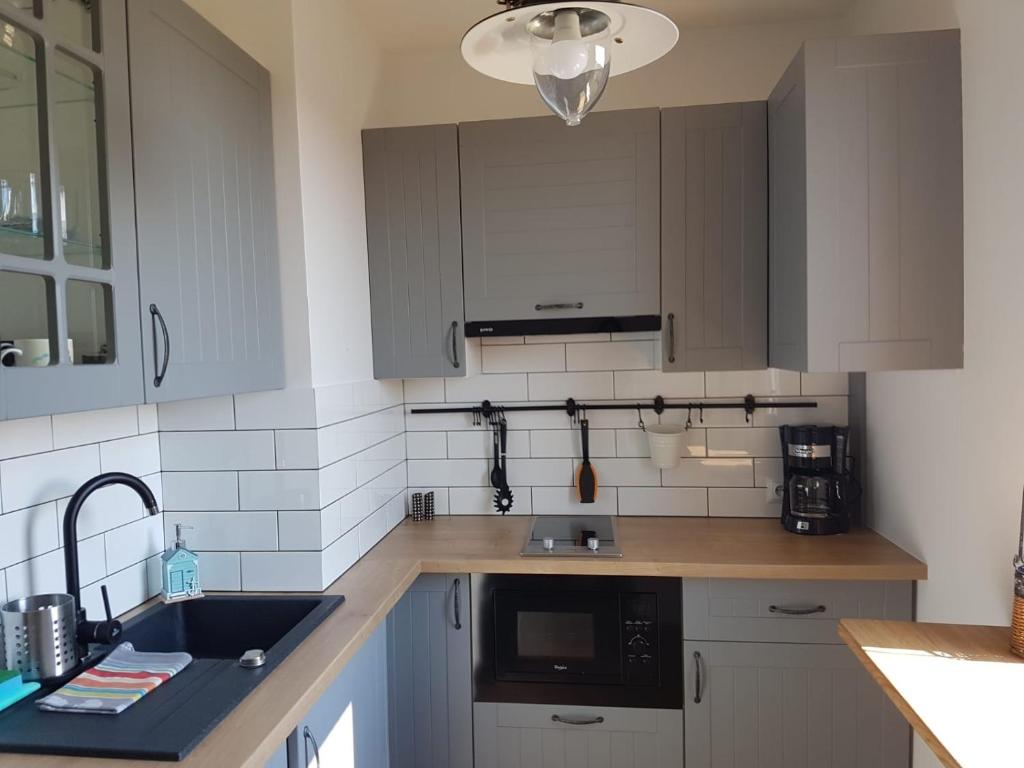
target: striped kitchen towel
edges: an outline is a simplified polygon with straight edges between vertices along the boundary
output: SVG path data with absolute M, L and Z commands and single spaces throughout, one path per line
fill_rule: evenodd
M 100 663 L 76 677 L 60 689 L 36 702 L 41 710 L 55 712 L 110 714 L 118 714 L 189 665 L 193 659 L 188 653 L 137 653 L 131 643 L 126 642 L 119 645 Z

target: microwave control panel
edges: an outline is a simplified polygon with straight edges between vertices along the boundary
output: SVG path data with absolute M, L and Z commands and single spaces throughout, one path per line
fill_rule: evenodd
M 653 593 L 622 593 L 621 598 L 623 664 L 625 683 L 635 685 L 657 685 L 659 680 L 658 659 L 658 641 L 659 635 L 658 626 L 657 595 Z

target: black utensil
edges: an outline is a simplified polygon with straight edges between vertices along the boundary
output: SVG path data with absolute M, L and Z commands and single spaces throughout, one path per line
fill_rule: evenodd
M 493 467 L 490 474 L 490 481 L 493 488 L 498 489 L 501 487 L 501 473 L 499 449 L 499 427 L 497 423 L 493 423 L 492 437 L 493 447 Z
M 507 468 L 507 422 L 503 417 L 499 422 L 498 429 L 500 448 L 501 467 L 499 472 L 500 480 L 499 487 L 494 499 L 495 508 L 504 515 L 511 510 L 513 503 L 513 495 L 508 485 Z
M 582 453 L 582 462 L 578 471 L 576 485 L 579 502 L 584 504 L 595 503 L 598 485 L 596 473 L 590 461 L 589 452 L 589 420 L 585 418 L 580 420 Z

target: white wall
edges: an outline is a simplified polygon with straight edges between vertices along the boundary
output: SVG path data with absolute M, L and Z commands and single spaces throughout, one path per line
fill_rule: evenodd
M 861 33 L 961 27 L 963 55 L 965 200 L 965 365 L 963 371 L 874 374 L 867 377 L 868 490 L 875 527 L 885 535 L 923 559 L 929 565 L 929 579 L 919 585 L 917 607 L 919 620 L 997 624 L 1009 624 L 1012 592 L 1011 559 L 1016 547 L 1024 464 L 1024 445 L 1020 438 L 1020 424 L 1024 422 L 1024 359 L 1019 350 L 1024 318 L 1024 260 L 1021 256 L 1024 238 L 1020 225 L 1024 163 L 1021 129 L 1024 124 L 1024 45 L 1024 4 L 1015 0 L 863 0 L 850 13 L 850 32 Z M 927 748 L 918 742 L 914 765 L 937 765 Z
M 804 39 L 834 35 L 839 29 L 839 22 L 810 21 L 792 23 L 682 30 L 681 39 L 670 54 L 652 65 L 611 80 L 598 108 L 602 110 L 652 106 L 667 106 L 765 99 Z M 370 118 L 372 127 L 425 124 L 548 114 L 534 87 L 504 83 L 477 73 L 462 60 L 457 44 L 402 53 L 390 51 L 383 55 L 380 87 Z

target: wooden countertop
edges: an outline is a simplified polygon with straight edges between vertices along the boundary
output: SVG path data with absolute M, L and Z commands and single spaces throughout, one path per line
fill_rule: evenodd
M 853 619 L 840 621 L 839 634 L 945 767 L 961 768 L 1020 765 L 1024 760 L 1024 747 L 1020 735 L 1019 690 L 1024 689 L 1024 661 L 1009 651 L 1009 627 L 937 624 Z
M 528 534 L 531 517 L 444 517 L 428 523 L 403 522 L 325 592 L 346 595 L 346 602 L 333 613 L 180 764 L 184 768 L 261 768 L 421 573 L 524 573 L 773 579 L 916 580 L 927 578 L 926 566 L 877 534 L 863 529 L 839 537 L 804 537 L 787 534 L 775 519 L 617 518 L 618 533 L 624 558 L 521 558 L 518 554 Z M 0 768 L 155 768 L 154 762 L 0 754 Z

